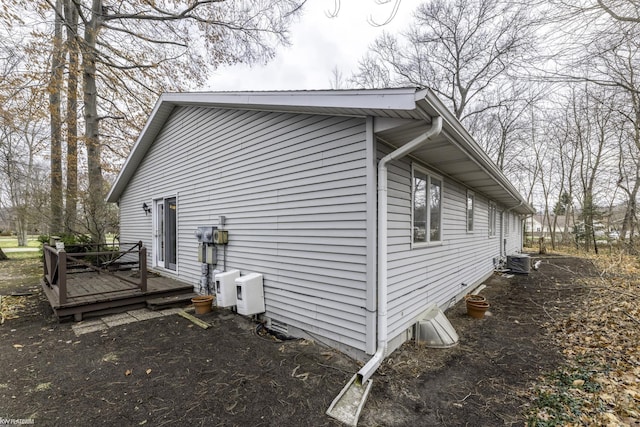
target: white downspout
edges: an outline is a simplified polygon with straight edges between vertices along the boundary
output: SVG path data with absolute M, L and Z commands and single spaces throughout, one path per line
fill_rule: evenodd
M 404 157 L 441 132 L 442 126 L 442 119 L 439 115 L 432 119 L 432 125 L 427 131 L 381 159 L 378 164 L 378 187 L 377 191 L 378 197 L 378 258 L 377 317 L 377 350 L 370 360 L 357 372 L 357 379 L 361 384 L 367 381 L 377 369 L 386 355 L 388 345 L 387 338 L 387 315 L 388 289 L 387 266 L 387 221 L 388 213 L 387 198 L 388 194 L 387 185 L 387 164 L 391 161 Z

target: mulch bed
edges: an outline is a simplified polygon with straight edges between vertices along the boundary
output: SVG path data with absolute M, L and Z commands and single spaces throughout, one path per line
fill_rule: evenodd
M 71 331 L 71 324 L 54 322 L 40 293 L 35 293 L 23 304 L 37 314 L 8 319 L 0 328 L 0 418 L 36 419 L 36 425 L 141 425 L 308 426 L 341 425 L 324 414 L 332 400 L 358 369 L 358 364 L 340 353 L 307 340 L 281 341 L 258 332 L 255 323 L 221 309 L 198 317 L 214 325 L 205 331 L 179 316 L 169 316 L 116 327 L 78 337 Z M 359 421 L 361 426 L 470 425 L 523 425 L 531 402 L 531 385 L 539 376 L 560 367 L 565 360 L 557 344 L 547 336 L 546 324 L 566 317 L 581 301 L 583 290 L 573 285 L 577 278 L 598 275 L 590 261 L 568 257 L 545 257 L 538 271 L 509 278 L 497 274 L 487 281 L 482 293 L 492 305 L 485 319 L 471 319 L 461 302 L 445 312 L 461 338 L 458 346 L 448 349 L 430 349 L 408 342 L 386 359 L 373 378 L 374 386 Z

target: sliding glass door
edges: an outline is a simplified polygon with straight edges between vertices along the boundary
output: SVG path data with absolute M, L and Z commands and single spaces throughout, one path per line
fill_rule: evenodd
M 154 200 L 155 207 L 154 242 L 154 251 L 155 265 L 172 270 L 176 270 L 177 262 L 177 210 L 176 197 L 169 197 Z

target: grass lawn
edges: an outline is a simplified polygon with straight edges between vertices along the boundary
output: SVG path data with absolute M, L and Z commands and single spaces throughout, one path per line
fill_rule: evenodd
M 14 252 L 5 253 L 9 259 L 14 260 L 36 260 L 40 261 L 41 257 L 41 253 L 38 251 L 16 251 Z
M 4 249 L 11 248 L 18 248 L 18 239 L 14 236 L 0 236 L 0 247 Z M 38 236 L 28 236 L 28 243 L 27 247 L 32 248 L 39 248 L 41 243 L 37 240 Z
M 6 249 L 9 248 L 19 248 L 18 244 L 17 237 L 13 236 L 0 236 L 0 248 Z M 39 236 L 35 235 L 30 235 L 28 238 L 27 247 L 32 248 L 38 248 L 42 245 L 38 240 Z M 112 243 L 115 238 L 116 243 L 118 241 L 113 233 L 108 233 L 105 237 L 106 243 Z
M 13 252 L 6 254 L 9 258 L 8 260 L 0 261 L 0 277 L 3 277 L 0 281 L 0 295 L 9 293 L 14 290 L 25 287 L 38 285 L 40 277 L 42 276 L 42 265 L 39 252 Z

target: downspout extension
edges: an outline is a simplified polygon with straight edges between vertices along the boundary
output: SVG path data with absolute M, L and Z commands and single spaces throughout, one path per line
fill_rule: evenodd
M 387 200 L 388 196 L 387 181 L 388 174 L 387 165 L 390 161 L 399 159 L 409 154 L 425 143 L 431 138 L 438 135 L 442 129 L 442 116 L 437 116 L 432 119 L 431 127 L 424 133 L 381 159 L 378 164 L 378 271 L 377 304 L 377 348 L 375 353 L 372 357 L 357 373 L 357 380 L 361 385 L 370 378 L 380 365 L 386 354 L 388 347 L 388 331 L 387 314 L 388 292 L 387 263 L 387 228 L 388 217 Z

